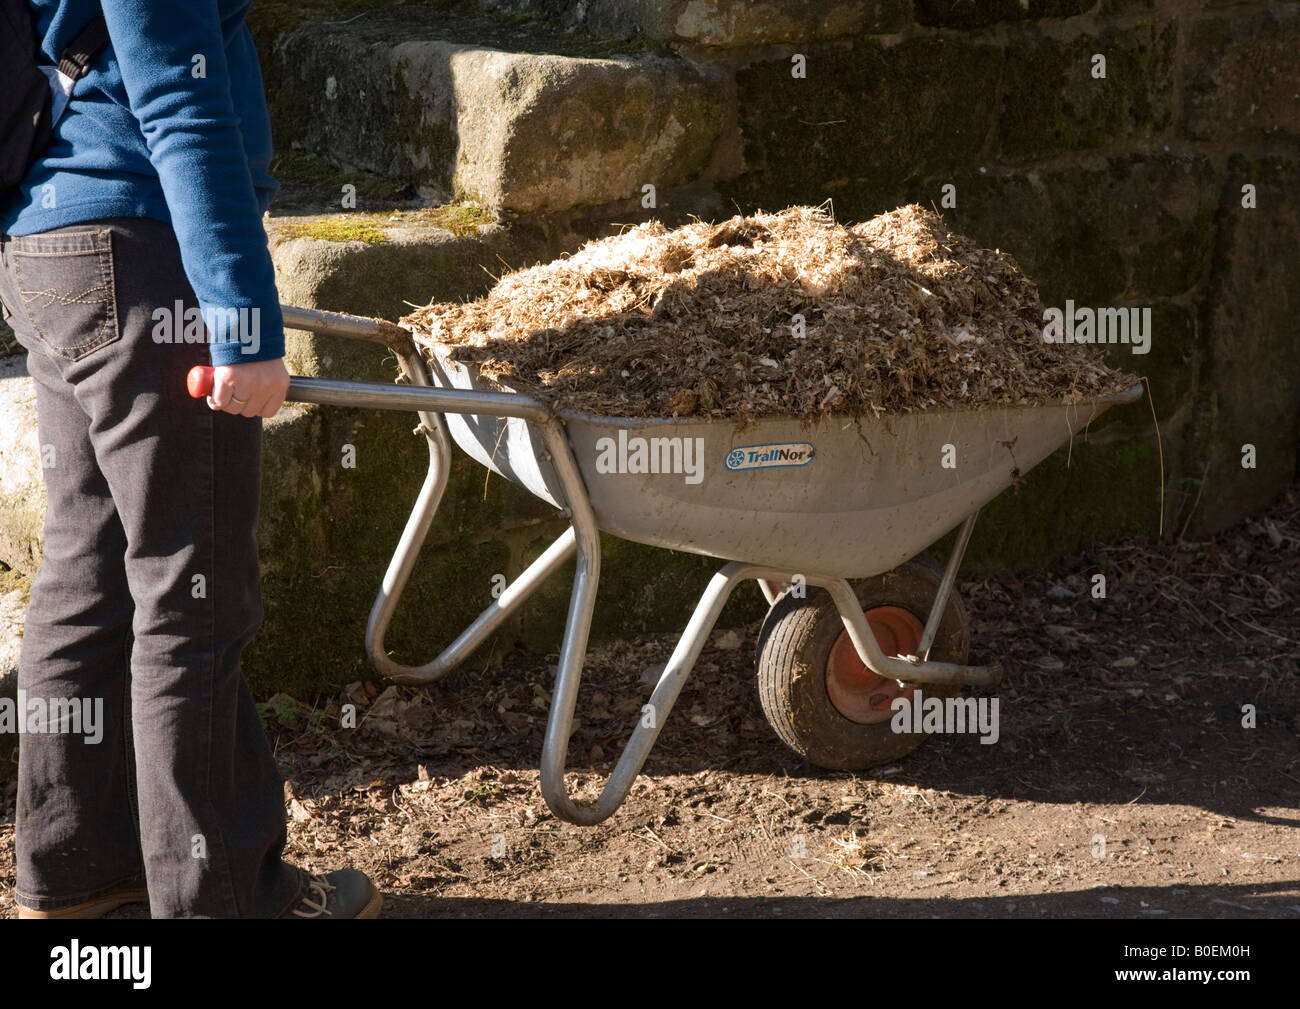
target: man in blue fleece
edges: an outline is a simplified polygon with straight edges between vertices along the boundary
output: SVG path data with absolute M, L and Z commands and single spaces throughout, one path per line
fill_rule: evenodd
M 20 736 L 16 841 L 18 903 L 23 917 L 94 917 L 131 900 L 148 900 L 154 917 L 375 917 L 382 899 L 365 875 L 350 869 L 315 877 L 284 862 L 283 786 L 240 666 L 240 655 L 262 619 L 255 526 L 260 488 L 260 419 L 278 411 L 287 390 L 281 314 L 261 218 L 277 188 L 268 171 L 272 141 L 257 56 L 244 19 L 251 0 L 108 0 L 102 11 L 110 40 L 59 113 L 52 141 L 22 183 L 0 200 L 0 295 L 36 383 L 39 432 L 48 496 L 43 565 L 33 581 L 19 668 Z M 72 39 L 101 14 L 99 0 L 30 0 L 40 62 L 53 65 Z M 184 379 L 192 365 L 217 366 L 207 407 L 188 398 Z M 101 715 L 93 735 L 84 730 L 96 709 Z

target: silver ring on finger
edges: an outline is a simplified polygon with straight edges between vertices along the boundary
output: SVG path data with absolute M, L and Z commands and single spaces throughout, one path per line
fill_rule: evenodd
M 238 405 L 245 405 L 248 401 L 237 397 L 232 394 L 232 402 Z

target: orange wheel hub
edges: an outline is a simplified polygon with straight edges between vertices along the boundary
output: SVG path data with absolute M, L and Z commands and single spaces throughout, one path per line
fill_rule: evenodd
M 828 697 L 840 715 L 858 724 L 876 724 L 890 720 L 894 714 L 890 706 L 895 698 L 914 689 L 915 684 L 901 684 L 893 679 L 881 676 L 866 667 L 857 653 L 847 632 L 842 629 L 828 654 L 825 679 Z M 924 631 L 923 623 L 908 610 L 893 606 L 881 606 L 865 611 L 865 617 L 883 653 L 887 656 L 901 656 L 913 653 L 920 642 Z

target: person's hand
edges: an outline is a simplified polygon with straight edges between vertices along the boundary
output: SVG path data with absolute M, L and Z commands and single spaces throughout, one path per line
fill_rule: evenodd
M 283 403 L 288 390 L 290 377 L 282 358 L 215 367 L 213 371 L 213 387 L 208 399 L 208 405 L 215 410 L 248 417 L 273 417 Z

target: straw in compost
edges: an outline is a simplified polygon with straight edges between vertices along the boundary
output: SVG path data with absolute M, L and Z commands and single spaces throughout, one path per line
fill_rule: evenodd
M 846 228 L 820 208 L 802 207 L 732 218 L 719 224 L 698 221 L 671 231 L 655 220 L 585 246 L 570 257 L 507 274 L 484 296 L 468 303 L 434 303 L 403 319 L 427 354 L 441 344 L 454 361 L 476 364 L 490 384 L 531 394 L 553 406 L 607 416 L 794 417 L 811 421 L 828 414 L 854 416 L 945 408 L 1075 401 L 1127 388 L 1136 380 L 1108 367 L 1090 345 L 1045 343 L 1042 305 L 1036 288 L 1011 257 L 949 232 L 939 216 L 914 204 Z

